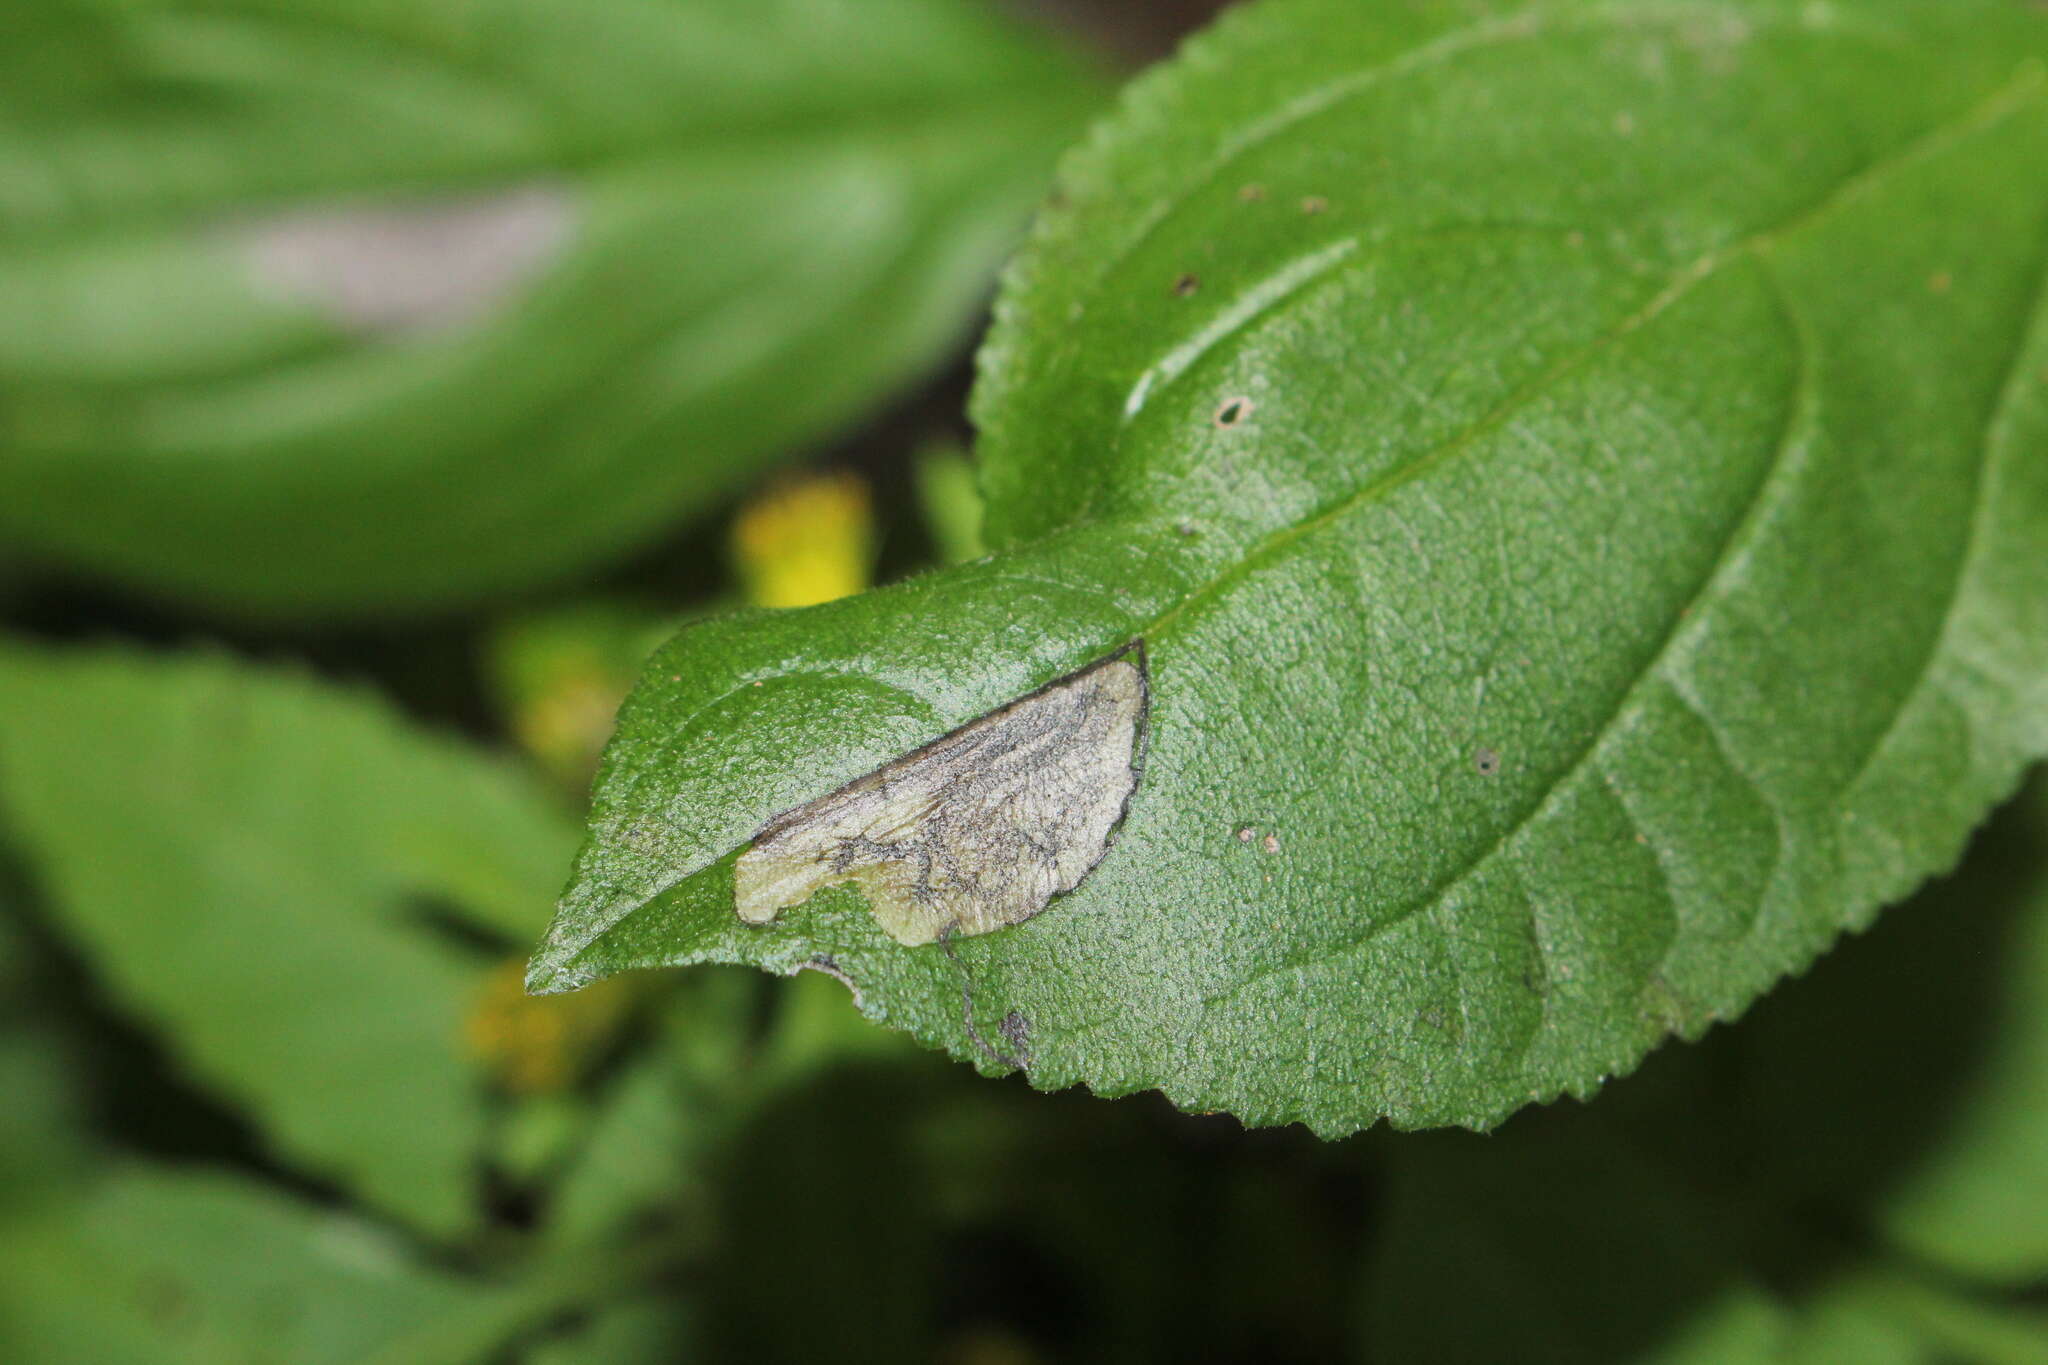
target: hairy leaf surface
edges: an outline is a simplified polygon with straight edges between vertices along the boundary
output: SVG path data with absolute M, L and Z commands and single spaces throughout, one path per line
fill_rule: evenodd
M 290 0 L 27 0 L 11 7 L 0 66 L 0 527 L 26 547 L 129 582 L 261 612 L 362 612 L 439 604 L 540 581 L 621 553 L 776 457 L 858 415 L 956 340 L 1095 89 L 1073 62 L 977 0 Z
M 865 1011 L 988 1068 L 1022 1065 L 1037 1085 L 1162 1090 L 1181 1105 L 1342 1134 L 1370 1122 L 1489 1125 L 1528 1101 L 1592 1092 L 1663 1038 L 1727 1018 L 1956 855 L 1968 831 L 2048 735 L 2048 14 L 2016 0 L 1277 1 L 1239 11 L 1134 90 L 1063 171 L 1063 197 L 1008 280 L 976 400 L 992 557 L 823 608 L 700 623 L 652 659 L 600 772 L 590 842 L 530 981 L 559 990 L 629 966 L 738 960 L 785 972 L 821 956 L 853 983 Z M 755 928 L 734 916 L 732 858 L 774 818 L 1140 640 L 1150 673 L 1140 779 L 1105 858 L 1077 888 L 1013 929 L 906 949 L 842 886 Z

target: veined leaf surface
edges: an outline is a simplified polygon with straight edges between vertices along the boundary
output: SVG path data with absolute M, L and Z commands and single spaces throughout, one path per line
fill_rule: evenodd
M 444 1237 L 469 1231 L 479 1213 L 478 1156 L 489 1112 L 481 1068 L 465 1052 L 465 1025 L 486 995 L 489 959 L 435 925 L 437 915 L 484 934 L 530 935 L 545 909 L 550 863 L 568 856 L 574 832 L 532 780 L 445 740 L 412 731 L 374 700 L 212 655 L 157 657 L 134 651 L 59 651 L 9 644 L 0 649 L 0 834 L 36 871 L 38 897 L 59 929 L 87 955 L 111 1002 L 169 1033 L 171 1058 L 250 1112 L 277 1154 L 350 1185 L 374 1205 Z
M 857 416 L 957 340 L 1097 88 L 1072 59 L 978 0 L 248 0 L 27 0 L 11 8 L 0 64 L 0 528 L 27 550 L 131 583 L 259 613 L 364 613 L 440 605 L 542 581 L 618 555 L 792 449 Z
M 1592 1092 L 1663 1038 L 1725 1019 L 1952 858 L 2048 731 L 2048 13 L 2015 0 L 1274 1 L 1242 10 L 1143 81 L 1063 171 L 1063 197 L 1008 280 L 976 400 L 991 557 L 801 613 L 739 615 L 692 627 L 650 662 L 600 772 L 590 842 L 530 981 L 559 990 L 629 966 L 741 960 L 784 972 L 826 957 L 871 1014 L 990 1069 L 1018 1064 L 1042 1087 L 1159 1088 L 1181 1105 L 1341 1134 L 1371 1122 L 1488 1125 L 1528 1101 Z M 767 822 L 1138 640 L 1150 669 L 1141 777 L 1109 850 L 1085 882 L 1015 928 L 913 949 L 892 942 L 846 886 L 752 928 L 733 915 L 731 859 Z

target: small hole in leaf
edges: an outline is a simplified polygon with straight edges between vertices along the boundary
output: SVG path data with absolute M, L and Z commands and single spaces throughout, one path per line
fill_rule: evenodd
M 1250 399 L 1245 397 L 1233 397 L 1223 402 L 1217 410 L 1213 420 L 1215 426 L 1219 428 L 1228 428 L 1239 424 L 1253 411 L 1254 405 Z

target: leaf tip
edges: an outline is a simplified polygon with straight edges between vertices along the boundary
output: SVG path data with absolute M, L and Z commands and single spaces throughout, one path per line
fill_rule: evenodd
M 571 965 L 584 944 L 568 942 L 556 928 L 528 960 L 524 978 L 524 990 L 530 996 L 564 994 L 578 990 L 593 983 L 601 974 Z

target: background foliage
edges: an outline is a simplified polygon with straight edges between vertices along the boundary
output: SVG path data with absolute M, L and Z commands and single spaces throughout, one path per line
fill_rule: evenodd
M 1020 496 L 985 529 L 964 455 L 965 343 L 1024 214 L 1109 88 L 1206 20 L 1213 5 L 995 5 L 984 0 L 605 0 L 605 4 L 29 0 L 0 22 L 0 1096 L 0 1359 L 42 1362 L 650 1362 L 691 1359 L 1430 1361 L 2048 1361 L 2048 793 L 2038 779 L 1986 826 L 1963 864 L 1697 1045 L 1666 1047 L 1598 1098 L 1526 1109 L 1489 1134 L 1371 1130 L 1339 1142 L 1177 1111 L 1154 1092 L 1112 1102 L 983 1076 L 859 1017 L 839 980 L 720 967 L 624 975 L 568 996 L 527 997 L 520 979 L 573 855 L 598 748 L 648 651 L 692 620 L 827 601 L 1024 542 Z M 1077 162 L 1041 253 L 1095 251 L 1088 200 L 1175 168 L 1136 134 L 1180 130 L 1175 83 L 1217 121 L 1273 85 L 1231 81 L 1214 57 L 1160 77 Z M 2034 308 L 2017 228 L 2011 252 L 1914 299 L 2000 323 L 1920 338 L 1957 365 L 1925 380 L 1930 429 Z M 1948 96 L 1887 81 L 1891 54 L 1806 73 L 1864 91 L 1862 138 Z M 1060 376 L 1117 373 L 1065 331 L 1017 375 L 1073 400 L 1056 414 L 1078 432 L 1102 399 Z M 1142 308 L 1229 306 L 1227 264 L 1184 265 L 1163 240 Z M 1361 220 L 1230 185 L 1217 212 L 1286 210 L 1285 231 L 1357 232 Z M 1006 415 L 984 397 L 986 439 L 1037 449 L 1054 467 L 1087 444 Z M 2044 212 L 2038 157 L 1983 169 L 2014 221 Z M 1965 825 L 1933 755 L 1917 830 Z M 1600 250 L 1687 253 L 1700 241 L 1668 221 Z M 1500 7 L 1419 0 L 1374 9 L 1432 24 Z M 1544 76 L 1513 72 L 1445 95 L 1483 106 Z M 1884 313 L 1844 305 L 1838 345 L 1887 332 Z M 2007 436 L 2021 471 L 2048 468 L 2037 426 Z M 1945 508 L 1919 488 L 1883 490 L 1909 522 Z M 1902 218 L 1876 216 L 1868 260 L 1891 260 Z M 1989 230 L 1944 199 L 1925 231 Z M 1335 28 L 1274 71 L 1341 56 Z

